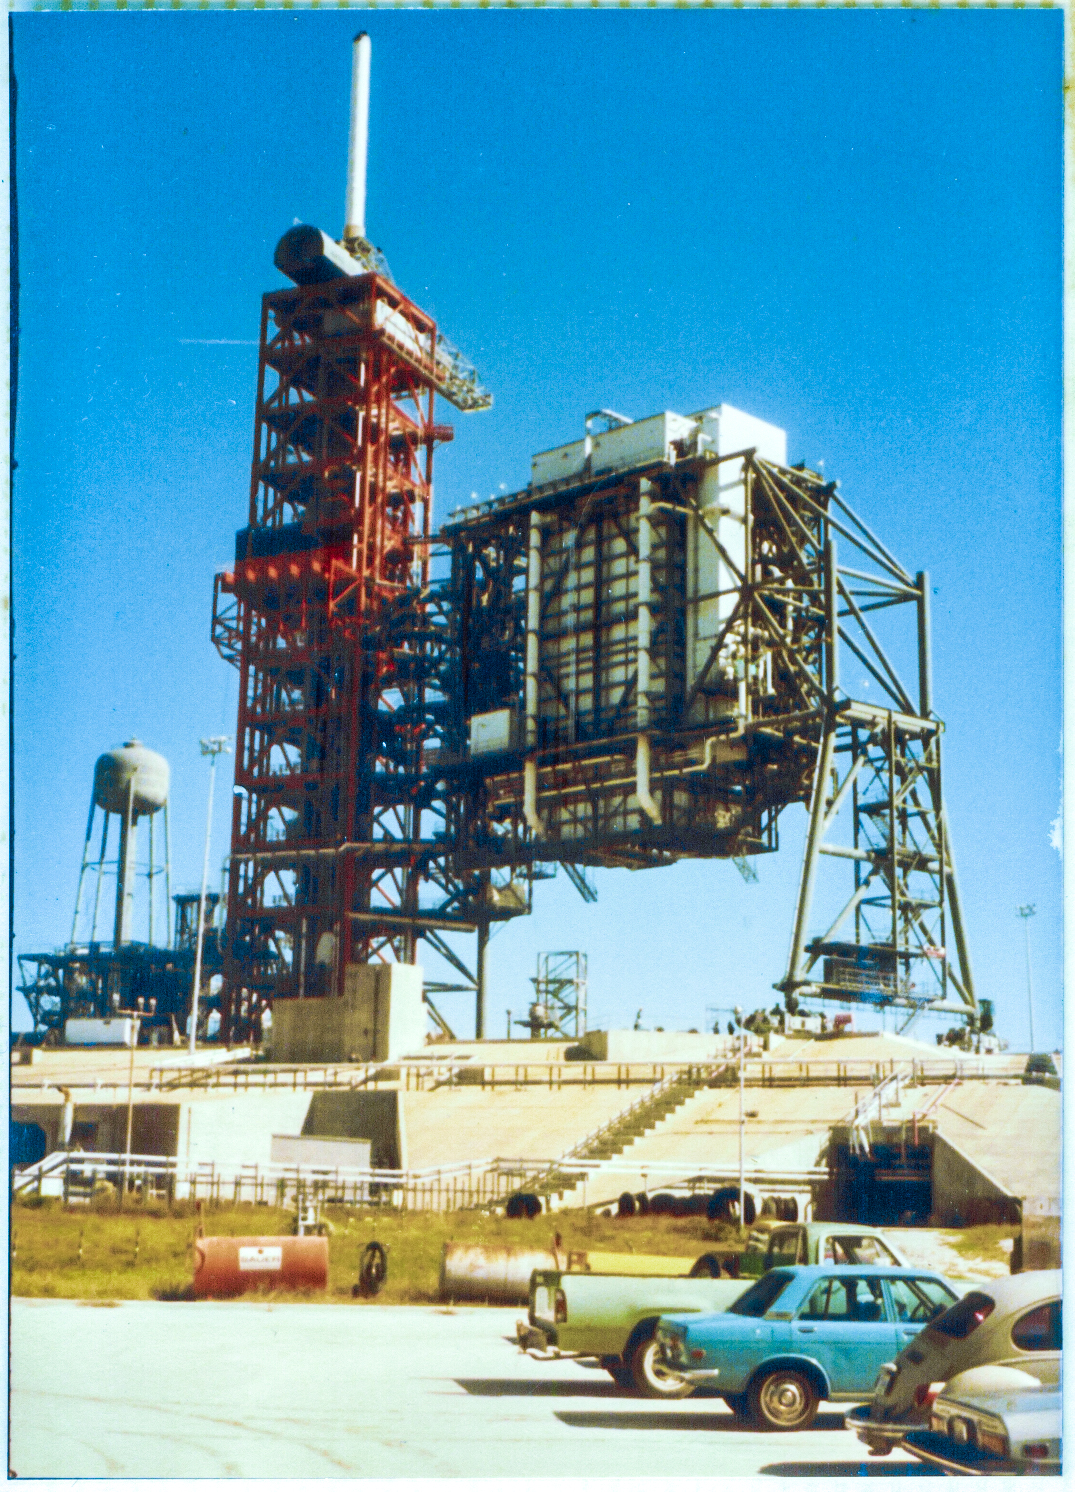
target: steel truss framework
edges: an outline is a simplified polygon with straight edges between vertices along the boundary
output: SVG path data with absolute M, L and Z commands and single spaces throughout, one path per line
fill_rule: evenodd
M 435 324 L 385 279 L 373 274 L 268 294 L 263 300 L 249 523 L 238 537 L 235 569 L 216 577 L 212 638 L 240 675 L 223 1021 L 226 1039 L 255 1032 L 271 998 L 341 993 L 347 964 L 378 959 L 414 960 L 416 939 L 425 936 L 474 986 L 475 978 L 440 934 L 478 929 L 481 953 L 491 920 L 529 910 L 529 892 L 516 905 L 494 904 L 490 877 L 475 873 L 460 881 L 448 867 L 443 826 L 447 809 L 426 764 L 439 745 L 445 708 L 438 686 L 451 631 L 426 590 L 431 513 L 433 447 L 452 430 L 433 424 L 437 338 Z
M 929 575 L 911 576 L 841 498 L 835 485 L 806 470 L 781 468 L 748 452 L 692 458 L 689 449 L 675 463 L 537 488 L 461 514 L 443 532 L 453 560 L 449 599 L 466 643 L 454 656 L 445 773 L 453 777 L 451 837 L 456 871 L 555 860 L 591 865 L 655 866 L 686 856 L 741 858 L 777 848 L 777 816 L 790 802 L 809 804 L 811 816 L 788 969 L 780 985 L 790 1003 L 803 993 L 975 1015 L 977 1008 L 941 789 L 941 731 L 930 702 Z M 910 607 L 918 666 L 918 700 L 913 702 L 875 631 L 870 613 L 896 606 Z M 852 874 L 843 911 L 819 939 L 806 936 L 822 857 Z M 517 725 L 510 750 L 468 759 L 465 731 L 474 714 L 510 709 Z M 720 490 L 741 486 L 737 551 L 707 498 L 721 463 Z M 850 700 L 840 686 L 840 653 L 847 653 L 881 690 L 881 705 Z M 844 810 L 850 843 L 828 843 Z M 690 575 L 717 575 L 716 588 L 703 595 Z M 712 552 L 708 571 L 696 557 L 706 545 Z

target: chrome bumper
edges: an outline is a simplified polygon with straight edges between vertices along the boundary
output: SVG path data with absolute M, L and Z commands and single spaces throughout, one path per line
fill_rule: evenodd
M 948 1474 L 977 1476 L 1010 1474 L 1028 1471 L 1027 1464 L 1018 1465 L 985 1453 L 970 1445 L 957 1447 L 948 1437 L 937 1432 L 919 1429 L 910 1431 L 901 1448 L 907 1451 L 926 1464 L 942 1469 Z M 1059 1467 L 1044 1469 L 1038 1474 L 1059 1475 Z
M 871 1405 L 866 1403 L 848 1411 L 845 1416 L 845 1425 L 855 1431 L 858 1439 L 869 1447 L 879 1449 L 885 1448 L 890 1449 L 898 1445 L 911 1430 L 922 1429 L 921 1425 L 909 1424 L 897 1421 L 885 1422 L 870 1419 Z
M 701 1369 L 697 1370 L 683 1369 L 676 1365 L 666 1361 L 664 1365 L 669 1372 L 673 1374 L 696 1387 L 717 1386 L 719 1375 L 719 1369 Z

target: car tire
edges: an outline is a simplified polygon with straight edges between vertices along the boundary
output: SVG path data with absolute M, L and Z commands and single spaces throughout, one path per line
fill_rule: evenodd
M 692 1386 L 667 1370 L 662 1364 L 656 1339 L 649 1337 L 638 1342 L 632 1350 L 630 1358 L 630 1377 L 637 1392 L 647 1398 L 676 1399 L 685 1397 L 692 1392 Z
M 806 1376 L 792 1369 L 776 1369 L 760 1375 L 753 1383 L 749 1391 L 749 1405 L 752 1418 L 759 1428 L 780 1431 L 802 1430 L 808 1428 L 815 1418 L 819 1403 L 819 1396 L 814 1386 Z

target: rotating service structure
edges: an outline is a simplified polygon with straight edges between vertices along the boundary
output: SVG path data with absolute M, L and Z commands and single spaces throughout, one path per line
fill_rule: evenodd
M 662 866 L 684 856 L 737 859 L 777 850 L 779 814 L 796 801 L 811 811 L 788 965 L 779 987 L 792 1009 L 802 995 L 949 1011 L 974 1020 L 977 1006 L 941 785 L 941 724 L 931 708 L 929 575 L 908 573 L 820 474 L 786 465 L 783 432 L 725 405 L 685 417 L 668 413 L 635 423 L 608 412 L 590 417 L 585 439 L 534 457 L 531 483 L 524 491 L 452 514 L 442 534 L 451 551 L 450 603 L 462 638 L 450 684 L 449 775 L 456 872 L 549 860 L 596 866 Z M 918 673 L 914 698 L 882 645 L 875 612 L 898 608 L 897 639 Z M 823 932 L 809 936 L 818 885 L 834 872 L 847 881 Z M 841 686 L 841 653 L 878 688 L 879 701 L 852 700 Z

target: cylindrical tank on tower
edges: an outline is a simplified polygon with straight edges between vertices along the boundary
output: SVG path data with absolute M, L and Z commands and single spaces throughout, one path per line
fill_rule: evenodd
M 155 813 L 167 802 L 170 783 L 169 761 L 133 738 L 121 747 L 102 754 L 95 763 L 93 792 L 95 805 L 108 813 L 123 815 L 127 811 L 128 797 L 133 783 L 132 811 L 135 818 Z

